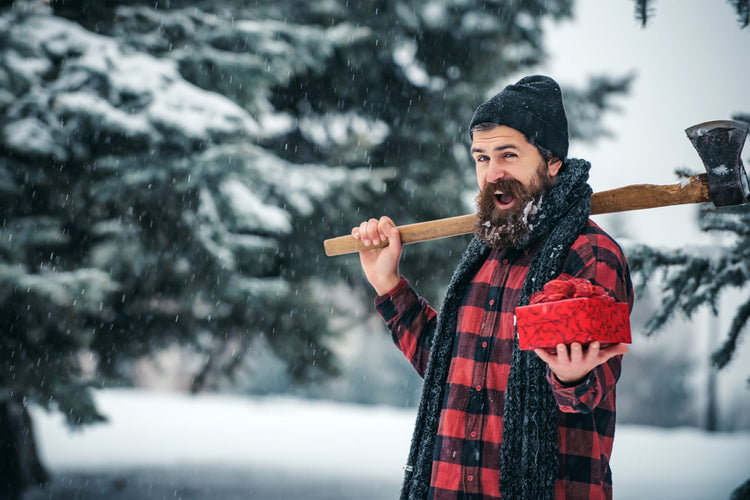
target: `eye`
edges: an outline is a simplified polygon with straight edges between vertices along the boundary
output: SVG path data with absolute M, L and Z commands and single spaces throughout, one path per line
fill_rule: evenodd
M 476 162 L 485 162 L 490 160 L 489 156 L 482 154 L 476 156 Z

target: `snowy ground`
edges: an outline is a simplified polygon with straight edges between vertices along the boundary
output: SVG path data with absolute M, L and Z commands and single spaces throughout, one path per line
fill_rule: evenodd
M 98 393 L 97 401 L 110 422 L 70 433 L 58 415 L 32 408 L 40 455 L 55 477 L 49 489 L 28 491 L 23 500 L 111 499 L 115 500 L 186 499 L 269 499 L 372 500 L 396 498 L 409 443 L 415 411 L 284 398 L 245 398 L 217 395 L 188 396 L 172 393 L 111 390 Z M 750 432 L 727 434 L 709 434 L 693 429 L 670 430 L 619 425 L 612 462 L 616 500 L 653 498 L 683 500 L 728 498 L 730 491 L 750 477 Z

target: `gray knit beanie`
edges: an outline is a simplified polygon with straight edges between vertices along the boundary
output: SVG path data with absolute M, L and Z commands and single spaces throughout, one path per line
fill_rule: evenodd
M 529 141 L 549 150 L 558 158 L 565 161 L 568 150 L 568 125 L 562 101 L 562 92 L 557 82 L 546 76 L 536 75 L 522 78 L 516 84 L 510 85 L 478 107 L 471 121 L 470 130 L 480 123 L 494 123 L 508 126 L 523 133 Z

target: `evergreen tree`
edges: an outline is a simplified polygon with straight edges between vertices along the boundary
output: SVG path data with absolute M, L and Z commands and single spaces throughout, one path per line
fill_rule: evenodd
M 702 306 L 707 306 L 714 315 L 718 314 L 717 304 L 723 292 L 730 289 L 737 289 L 737 293 L 742 294 L 741 290 L 750 280 L 750 208 L 747 204 L 734 206 L 717 207 L 707 203 L 701 207 L 698 214 L 698 223 L 701 230 L 732 238 L 716 238 L 717 243 L 706 249 L 692 247 L 667 250 L 641 245 L 635 247 L 628 252 L 629 261 L 641 290 L 658 275 L 659 287 L 662 291 L 661 306 L 645 325 L 645 334 L 652 334 L 662 329 L 675 314 L 681 313 L 689 318 Z M 711 355 L 713 363 L 719 370 L 726 367 L 736 353 L 738 342 L 750 318 L 750 296 L 736 310 L 725 340 L 719 349 Z M 734 119 L 750 123 L 750 115 L 735 115 Z M 677 172 L 686 177 L 688 172 Z
M 656 0 L 634 0 L 635 8 L 634 7 L 635 16 L 642 24 L 645 28 L 650 18 L 655 14 L 655 8 Z M 727 0 L 736 11 L 738 22 L 742 28 L 747 27 L 750 23 L 750 0 Z
M 734 244 L 718 251 L 714 248 L 701 254 L 691 250 L 668 252 L 643 246 L 638 247 L 629 252 L 629 259 L 635 275 L 641 277 L 641 290 L 657 270 L 662 272 L 661 288 L 663 292 L 662 308 L 647 324 L 646 334 L 652 334 L 662 328 L 676 312 L 681 312 L 689 318 L 700 305 L 710 306 L 712 314 L 718 314 L 716 304 L 724 288 L 742 288 L 749 277 L 742 258 L 749 250 L 748 231 L 741 225 L 749 222 L 750 209 L 745 206 L 717 209 L 709 207 L 702 208 L 699 213 L 699 224 L 702 230 L 736 235 Z M 736 312 L 724 343 L 712 356 L 712 362 L 719 370 L 729 363 L 737 348 L 737 342 L 750 316 L 750 299 L 741 305 Z M 740 28 L 746 28 L 750 23 L 750 0 L 729 0 L 736 11 Z M 635 14 L 645 28 L 649 19 L 654 13 L 654 0 L 635 0 Z M 750 499 L 750 479 L 734 491 L 731 496 L 732 500 Z M 750 115 L 737 115 L 735 119 L 750 122 Z
M 63 412 L 71 426 L 101 421 L 89 388 L 130 382 L 134 361 L 174 342 L 189 346 L 204 357 L 204 369 L 196 374 L 195 390 L 205 388 L 216 373 L 229 377 L 241 370 L 250 343 L 262 335 L 293 381 L 315 380 L 338 372 L 328 341 L 338 328 L 331 324 L 331 306 L 320 292 L 348 265 L 347 276 L 359 276 L 357 259 L 331 261 L 322 255 L 322 239 L 346 231 L 365 216 L 389 213 L 401 223 L 467 213 L 464 194 L 474 189 L 464 130 L 473 109 L 512 74 L 531 68 L 545 57 L 541 41 L 542 20 L 570 17 L 572 0 L 514 2 L 328 1 L 275 0 L 258 2 L 190 0 L 21 0 L 0 3 L 0 309 L 0 386 L 2 435 L 31 436 L 25 406 L 30 402 Z M 406 258 L 405 270 L 426 277 L 421 287 L 434 297 L 443 288 L 463 243 L 460 238 Z M 594 78 L 589 88 L 567 91 L 582 106 L 572 132 L 596 130 L 600 112 L 609 107 L 608 96 L 626 91 L 630 77 L 612 79 Z M 37 460 L 21 466 L 6 458 L 0 461 L 0 490 L 45 479 Z M 20 453 L 5 442 L 2 457 L 35 456 L 31 439 Z M 365 290 L 364 281 L 351 279 L 352 290 Z
M 689 319 L 701 306 L 709 307 L 711 314 L 718 315 L 717 304 L 723 292 L 729 289 L 737 289 L 738 295 L 750 280 L 750 206 L 744 205 L 721 207 L 706 205 L 699 210 L 698 221 L 700 228 L 704 231 L 732 238 L 730 243 L 718 243 L 709 249 L 691 248 L 671 250 L 656 249 L 643 245 L 637 246 L 627 253 L 631 268 L 642 289 L 656 278 L 662 293 L 661 307 L 647 323 L 644 332 L 649 335 L 661 330 L 675 314 L 682 313 Z M 725 368 L 736 353 L 739 340 L 750 318 L 750 298 L 746 298 L 734 313 L 733 319 L 723 344 L 711 356 L 712 364 L 719 370 Z M 731 496 L 732 500 L 750 499 L 750 479 L 734 491 Z M 715 430 L 715 416 L 709 407 L 709 430 Z M 750 115 L 738 115 L 733 118 L 750 123 Z M 687 176 L 686 171 L 677 173 Z

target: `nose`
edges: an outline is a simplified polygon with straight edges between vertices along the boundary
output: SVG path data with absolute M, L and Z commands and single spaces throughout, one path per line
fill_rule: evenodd
M 494 161 L 490 161 L 487 170 L 485 174 L 485 179 L 487 183 L 494 183 L 500 180 L 506 179 L 509 175 L 506 169 L 499 164 L 499 163 Z

